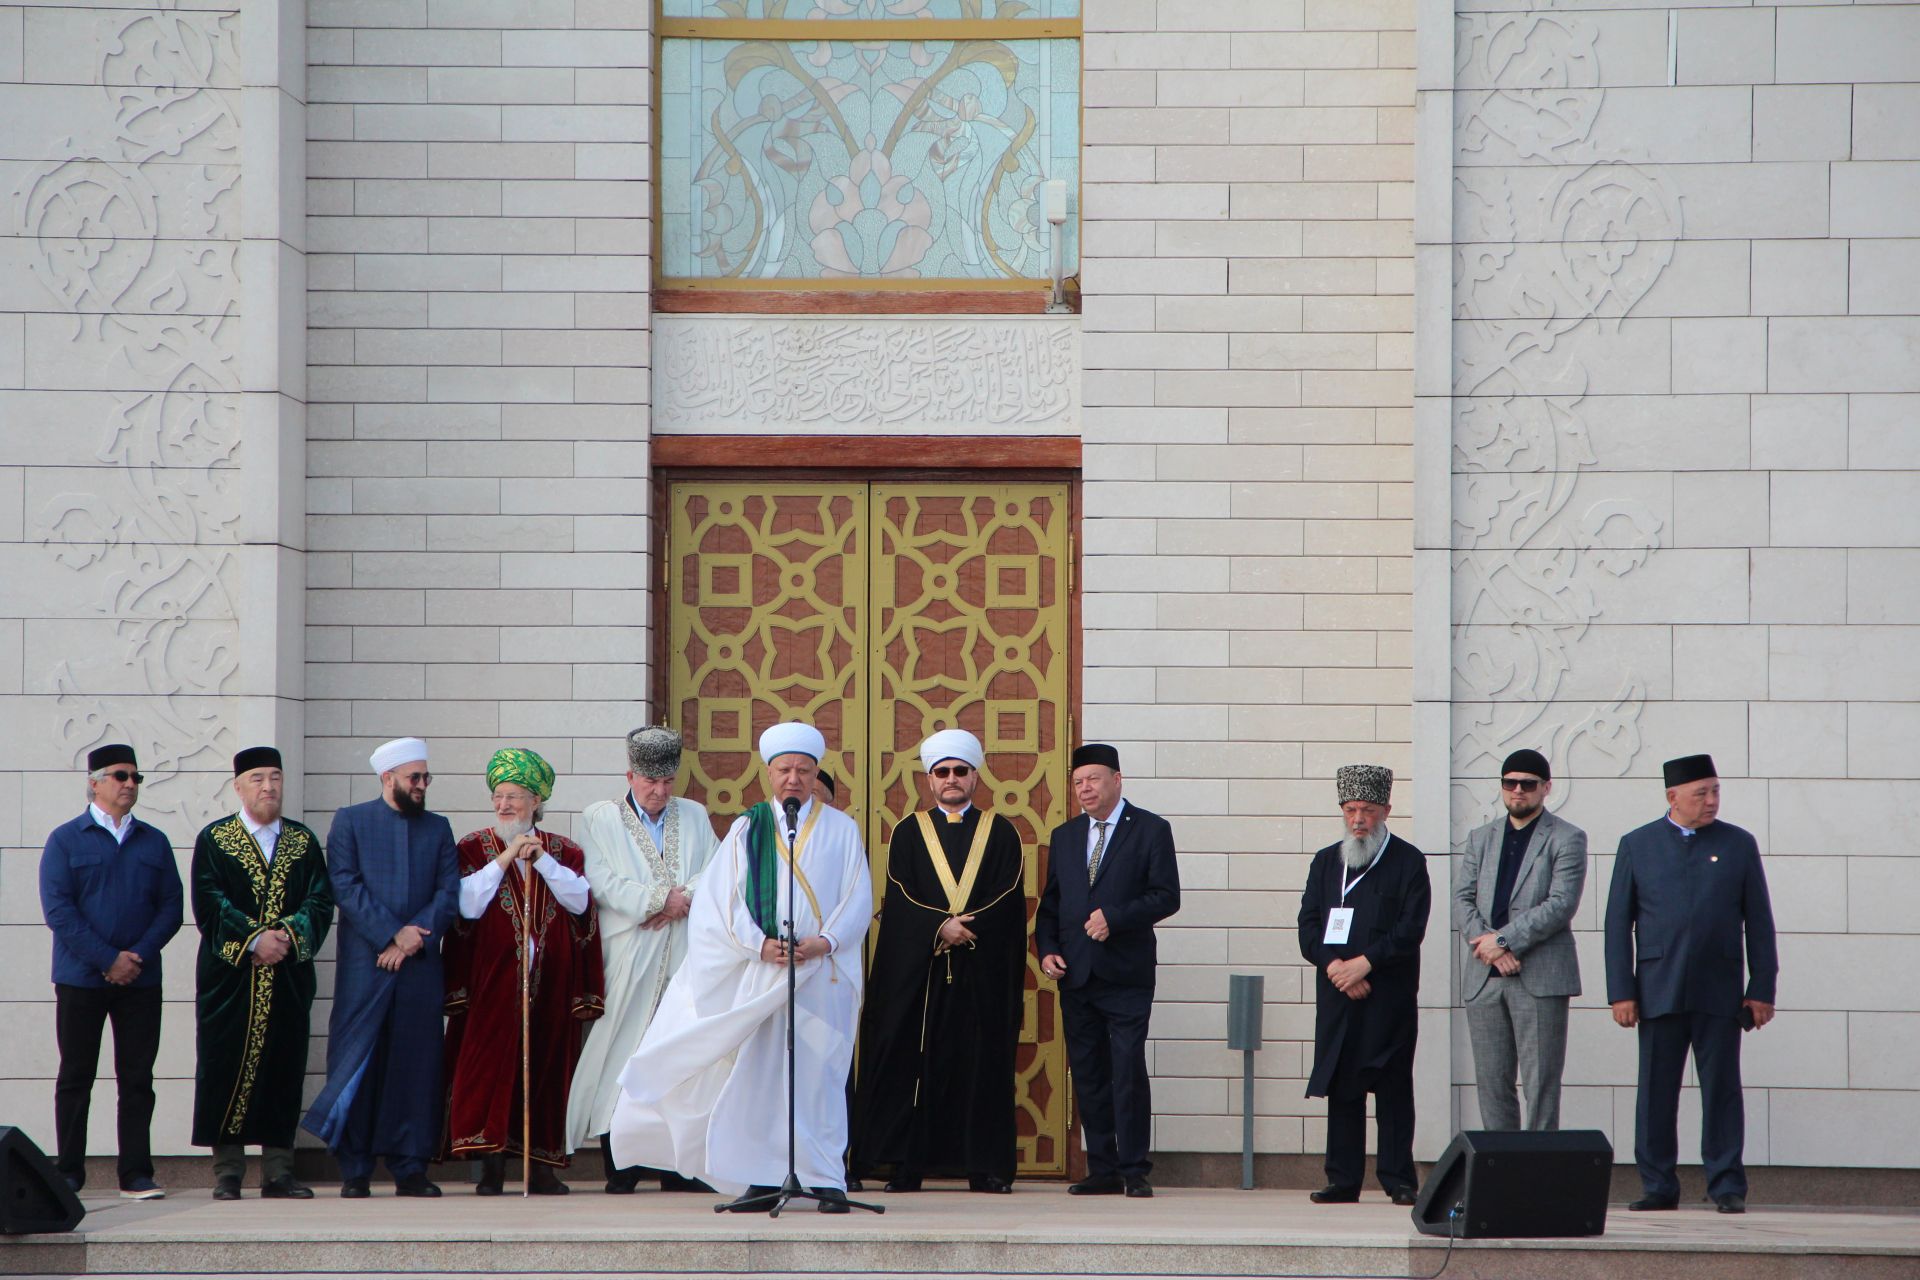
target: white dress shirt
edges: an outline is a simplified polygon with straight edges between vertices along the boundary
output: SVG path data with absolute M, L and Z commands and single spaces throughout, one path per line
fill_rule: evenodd
M 93 820 L 111 834 L 118 844 L 123 844 L 131 828 L 132 815 L 130 811 L 121 819 L 118 826 L 98 805 L 90 802 L 89 809 Z
M 282 821 L 278 818 L 265 825 L 259 825 L 251 815 L 243 809 L 240 815 L 245 826 L 260 848 L 266 862 L 271 866 L 282 829 Z
M 1092 856 L 1101 834 L 1099 829 L 1101 821 L 1104 821 L 1106 828 L 1105 832 L 1106 844 L 1110 846 L 1115 835 L 1120 818 L 1126 804 L 1122 797 L 1116 803 L 1109 815 L 1103 820 L 1096 820 L 1091 813 L 1087 814 L 1089 825 L 1086 849 L 1088 865 L 1092 866 Z M 1101 853 L 1104 860 L 1105 851 Z

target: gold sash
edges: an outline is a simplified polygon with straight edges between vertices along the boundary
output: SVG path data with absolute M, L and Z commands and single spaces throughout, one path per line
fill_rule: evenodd
M 824 929 L 826 923 L 814 890 L 798 864 L 824 806 L 815 804 L 791 851 L 786 847 L 777 822 L 775 826 L 776 848 L 783 860 L 792 868 L 795 879 L 807 898 L 820 928 Z
M 981 869 L 990 833 L 993 816 L 991 812 L 981 811 L 978 824 L 960 879 L 956 882 L 929 811 L 921 811 L 916 814 L 921 834 L 940 884 L 948 899 L 948 914 L 956 918 L 963 914 Z

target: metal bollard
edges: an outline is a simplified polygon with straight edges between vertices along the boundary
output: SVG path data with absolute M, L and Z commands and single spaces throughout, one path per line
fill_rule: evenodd
M 1252 1189 L 1254 1185 L 1253 1161 L 1254 1151 L 1254 1081 L 1253 1054 L 1262 1047 L 1262 1021 L 1264 1002 L 1264 977 L 1257 975 L 1230 975 L 1227 1027 L 1228 1048 L 1243 1052 L 1243 1156 L 1242 1189 Z

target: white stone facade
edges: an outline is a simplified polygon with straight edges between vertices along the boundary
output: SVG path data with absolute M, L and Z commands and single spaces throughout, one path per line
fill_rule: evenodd
M 1920 487 L 1920 86 L 1920 5 L 1630 9 L 1576 2 L 1541 12 L 1423 2 L 1417 233 L 1416 768 L 1421 796 L 1447 808 L 1454 843 L 1494 809 L 1494 772 L 1507 749 L 1534 745 L 1554 759 L 1560 813 L 1588 829 L 1595 855 L 1579 924 L 1585 991 L 1572 1016 L 1563 1121 L 1632 1139 L 1634 1043 L 1606 1010 L 1599 920 L 1618 836 L 1662 811 L 1661 760 L 1707 750 L 1726 779 L 1723 818 L 1754 830 L 1765 853 L 1780 937 L 1782 1021 L 1744 1046 L 1749 1163 L 1796 1166 L 1912 1166 L 1920 1095 L 1900 1072 L 1920 1034 L 1920 1002 L 1897 977 L 1920 960 L 1920 932 L 1888 904 L 1920 897 L 1920 857 L 1908 828 L 1920 796 L 1909 759 L 1920 736 L 1920 612 L 1912 605 L 1920 541 L 1912 500 Z M 1453 1067 L 1463 1124 L 1477 1116 L 1463 1020 L 1454 1020 Z M 1697 1159 L 1697 1094 L 1683 1102 L 1682 1159 Z
M 1761 837 L 1783 934 L 1782 1021 L 1746 1043 L 1751 1164 L 1912 1166 L 1920 1006 L 1894 976 L 1920 963 L 1920 857 L 1905 829 L 1920 811 L 1920 519 L 1920 5 L 1622 7 L 1388 0 L 1085 0 L 1081 318 L 653 316 L 650 16 L 646 0 L 349 0 L 0 6 L 0 817 L 0 942 L 14 978 L 0 996 L 21 1034 L 0 1060 L 2 1113 L 50 1146 L 54 1052 L 35 870 L 44 833 L 80 808 L 77 761 L 100 740 L 133 739 L 153 780 L 142 809 L 180 844 L 224 806 L 227 755 L 268 738 L 289 752 L 293 809 L 315 824 L 374 790 L 367 749 L 401 732 L 433 739 L 436 801 L 462 830 L 481 821 L 484 758 L 508 740 L 540 749 L 561 773 L 554 823 L 617 787 L 621 733 L 644 718 L 653 689 L 650 440 L 657 433 L 1080 436 L 1083 734 L 1119 744 L 1133 797 L 1175 821 L 1187 899 L 1166 930 L 1152 1050 L 1161 1151 L 1238 1150 L 1238 1059 L 1223 1047 L 1227 974 L 1267 978 L 1255 1135 L 1263 1153 L 1320 1151 L 1323 1105 L 1302 1098 L 1313 1012 L 1291 925 L 1309 853 L 1334 836 L 1333 768 L 1368 759 L 1399 773 L 1395 827 L 1436 855 L 1419 1070 L 1422 1157 L 1474 1116 L 1471 1058 L 1451 999 L 1445 850 L 1488 813 L 1499 754 L 1524 743 L 1553 755 L 1566 813 L 1594 838 L 1565 1114 L 1631 1148 L 1634 1040 L 1607 1020 L 1596 928 L 1617 836 L 1659 812 L 1659 761 L 1706 749 L 1727 777 L 1727 816 Z M 156 1151 L 188 1152 L 192 925 L 171 948 Z M 854 371 L 832 404 L 760 391 L 799 349 Z M 93 1147 L 111 1149 L 111 1082 L 101 1084 Z M 976 361 L 1021 393 L 949 376 Z

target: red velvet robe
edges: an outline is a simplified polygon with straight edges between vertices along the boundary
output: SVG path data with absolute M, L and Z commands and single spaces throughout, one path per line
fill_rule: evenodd
M 531 918 L 535 943 L 531 985 L 530 1033 L 532 1090 L 531 1159 L 555 1167 L 569 1164 L 564 1127 L 569 1090 L 588 1022 L 602 1015 L 604 990 L 597 913 L 592 903 L 576 917 L 559 905 L 537 870 L 524 877 L 510 866 L 483 915 L 477 920 L 458 919 L 442 949 L 446 978 L 448 1105 L 441 1159 L 466 1158 L 496 1152 L 521 1153 L 521 1020 L 518 969 L 523 922 Z M 462 877 L 480 870 L 504 849 L 493 830 L 483 828 L 457 844 Z M 545 850 L 570 870 L 585 875 L 581 848 L 565 837 L 542 831 Z

